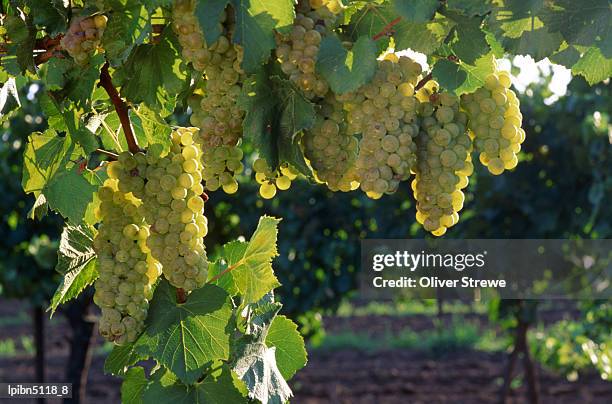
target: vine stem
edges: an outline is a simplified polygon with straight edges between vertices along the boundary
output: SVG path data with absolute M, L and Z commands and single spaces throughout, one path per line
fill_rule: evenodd
M 95 150 L 96 153 L 104 155 L 108 157 L 108 159 L 113 161 L 118 159 L 118 155 L 115 153 L 102 149 L 99 148 Z
M 414 88 L 415 92 L 422 88 L 426 83 L 432 79 L 432 74 L 431 72 L 428 74 L 420 80 Z
M 177 288 L 176 292 L 177 298 L 177 303 L 182 304 L 186 302 L 186 294 L 184 289 L 182 288 Z
M 103 87 L 108 94 L 112 102 L 119 117 L 128 146 L 129 152 L 136 153 L 141 151 L 133 131 L 128 112 L 128 107 L 124 100 L 120 96 L 117 90 L 114 86 L 109 71 L 109 65 L 106 61 L 101 70 L 99 86 Z
M 391 29 L 401 21 L 401 17 L 396 17 L 395 19 L 390 22 L 385 26 L 383 28 L 380 32 L 372 37 L 372 40 L 376 41 L 377 40 L 387 35 Z

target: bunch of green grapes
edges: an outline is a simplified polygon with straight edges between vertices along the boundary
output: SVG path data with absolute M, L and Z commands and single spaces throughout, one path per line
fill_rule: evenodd
M 244 73 L 241 69 L 242 49 L 232 44 L 228 36 L 220 36 L 218 40 L 208 48 L 214 54 L 206 68 L 205 79 L 202 88 L 198 90 L 204 95 L 199 97 L 199 105 L 194 106 L 191 118 L 191 124 L 201 129 L 197 141 L 205 152 L 202 162 L 204 166 L 205 185 L 207 189 L 212 191 L 221 187 L 228 193 L 236 192 L 238 184 L 234 178 L 244 169 L 241 162 L 242 152 L 238 146 L 242 133 L 242 124 L 244 116 L 244 112 L 237 102 L 241 89 Z
M 86 64 L 95 51 L 99 44 L 107 24 L 107 17 L 103 15 L 97 15 L 93 16 L 73 18 L 67 33 L 61 40 L 61 45 L 78 64 L 82 65 Z
M 338 96 L 347 111 L 348 133 L 353 134 L 361 133 L 362 137 L 359 146 L 359 153 L 356 163 L 356 172 L 363 191 L 372 198 L 376 199 L 396 191 L 401 181 L 409 178 L 412 170 L 416 164 L 416 146 L 414 140 L 418 134 L 418 128 L 416 116 L 418 102 L 414 94 L 421 69 L 419 64 L 406 57 L 398 57 L 394 54 L 388 54 L 379 64 L 377 72 L 371 82 L 361 87 L 357 92 Z
M 355 136 L 347 134 L 343 125 L 344 115 L 341 104 L 332 96 L 328 96 L 321 104 L 321 109 L 317 116 L 317 120 L 313 128 L 304 131 L 304 153 L 315 173 L 317 180 L 326 183 L 330 190 L 347 192 L 354 189 L 359 185 L 356 181 L 355 163 L 358 151 L 358 142 Z
M 293 180 L 297 177 L 298 173 L 293 167 L 286 163 L 282 163 L 277 169 L 272 169 L 265 159 L 259 158 L 253 162 L 253 169 L 255 172 L 256 181 L 260 184 L 260 188 L 259 192 L 262 198 L 267 199 L 271 199 L 276 195 L 277 189 L 283 191 L 289 189 Z
M 462 191 L 468 184 L 468 178 L 473 171 L 470 154 L 472 147 L 471 139 L 467 132 L 467 115 L 461 111 L 459 97 L 449 93 L 430 93 L 438 85 L 433 82 L 426 88 L 420 90 L 419 99 L 430 99 L 419 104 L 419 114 L 421 118 L 421 130 L 417 138 L 417 157 L 416 176 L 412 183 L 412 188 L 417 204 L 416 220 L 428 231 L 437 236 L 443 235 L 448 228 L 456 224 L 459 218 L 458 213 L 463 208 L 464 196 Z
M 513 169 L 518 163 L 517 155 L 525 138 L 525 131 L 521 128 L 522 120 L 517 95 L 510 89 L 511 81 L 509 74 L 504 70 L 486 77 L 484 86 L 473 93 L 462 96 L 462 106 L 467 111 L 469 118 L 469 128 L 474 135 L 475 149 L 480 153 L 479 158 L 481 162 L 493 175 L 499 175 L 505 170 Z
M 204 201 L 201 196 L 203 192 L 201 173 L 201 149 L 192 137 L 197 133 L 197 128 L 180 128 L 172 133 L 172 144 L 170 152 L 163 157 L 153 148 L 148 149 L 146 158 L 148 165 L 144 176 L 145 180 L 143 203 L 143 212 L 146 222 L 151 224 L 149 237 L 147 243 L 153 257 L 162 263 L 164 275 L 174 287 L 190 291 L 202 286 L 206 282 L 208 263 L 203 239 L 209 230 L 207 220 L 203 213 Z
M 208 64 L 215 56 L 214 51 L 208 48 L 201 28 L 195 13 L 196 2 L 193 0 L 175 0 L 172 11 L 173 28 L 177 36 L 182 49 L 182 56 L 188 62 L 198 71 L 204 72 Z M 225 12 L 221 18 L 221 25 L 225 18 Z
M 118 344 L 132 343 L 142 330 L 147 313 L 149 301 L 152 297 L 153 285 L 161 274 L 161 265 L 149 255 L 146 240 L 149 235 L 149 229 L 140 213 L 139 207 L 141 203 L 132 193 L 123 192 L 122 180 L 118 178 L 129 176 L 134 169 L 127 168 L 137 164 L 133 156 L 121 155 L 121 161 L 110 163 L 108 173 L 110 177 L 98 191 L 100 205 L 96 213 L 101 222 L 93 243 L 96 252 L 98 256 L 97 265 L 99 276 L 95 283 L 94 301 L 101 309 L 102 314 L 99 326 L 100 333 L 107 339 Z M 132 176 L 137 179 L 137 173 Z
M 280 62 L 282 71 L 303 91 L 307 98 L 324 97 L 329 91 L 328 83 L 321 77 L 314 73 L 322 37 L 329 34 L 332 26 L 342 10 L 342 3 L 338 0 L 306 0 L 299 3 L 296 17 L 290 35 L 277 37 L 276 55 Z

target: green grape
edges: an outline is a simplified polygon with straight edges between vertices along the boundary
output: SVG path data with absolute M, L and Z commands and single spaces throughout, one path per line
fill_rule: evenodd
M 354 93 L 337 96 L 338 100 L 342 102 L 347 113 L 348 134 L 360 134 L 359 151 L 355 164 L 355 177 L 361 188 L 370 197 L 376 199 L 384 195 L 396 192 L 400 182 L 409 178 L 416 165 L 416 145 L 414 141 L 419 132 L 416 117 L 418 101 L 414 94 L 414 88 L 421 72 L 420 65 L 408 58 L 389 53 L 379 62 L 377 71 L 371 82 L 363 86 Z
M 93 16 L 72 18 L 68 31 L 61 40 L 61 45 L 76 62 L 80 65 L 85 65 L 97 49 L 107 24 L 107 17 L 103 15 L 97 15 Z
M 472 148 L 471 141 L 466 129 L 467 115 L 460 110 L 459 98 L 449 93 L 436 93 L 437 83 L 431 82 L 417 93 L 420 103 L 418 109 L 421 120 L 421 129 L 416 140 L 417 148 L 417 165 L 415 171 L 416 175 L 412 183 L 412 190 L 417 203 L 416 219 L 427 230 L 437 237 L 445 234 L 448 228 L 456 224 L 459 218 L 458 213 L 463 207 L 464 195 L 462 191 L 468 184 L 468 178 L 473 171 L 470 154 Z
M 335 100 L 333 96 L 329 96 L 321 103 L 322 107 L 317 116 L 317 121 L 313 128 L 306 131 L 303 140 L 304 152 L 312 167 L 318 181 L 326 184 L 330 190 L 347 192 L 358 187 L 355 172 L 355 165 L 358 149 L 358 142 L 355 136 L 347 134 L 342 123 L 344 116 L 342 109 L 342 104 Z M 277 179 L 277 185 L 279 189 L 283 189 Z
M 141 155 L 136 159 L 130 153 L 122 153 L 118 161 L 109 164 L 108 170 L 113 172 L 117 178 L 108 178 L 99 190 L 98 195 L 101 202 L 96 212 L 96 216 L 102 222 L 94 239 L 93 244 L 98 257 L 97 264 L 99 276 L 95 283 L 94 302 L 101 308 L 102 314 L 99 329 L 101 335 L 107 339 L 121 345 L 135 341 L 143 328 L 151 294 L 144 292 L 150 289 L 161 273 L 161 264 L 150 256 L 146 241 L 149 230 L 139 209 L 141 202 L 135 195 L 139 192 L 123 192 L 120 185 L 138 175 L 139 170 L 146 171 L 145 167 L 138 167 L 138 161 L 143 161 Z M 135 275 L 144 273 L 150 274 L 144 278 Z
M 180 128 L 172 133 L 172 146 L 168 154 L 156 160 L 147 168 L 145 177 L 147 184 L 159 182 L 165 193 L 145 193 L 143 200 L 146 220 L 151 224 L 150 235 L 146 240 L 152 256 L 162 264 L 163 274 L 173 286 L 189 291 L 201 287 L 206 280 L 208 264 L 203 239 L 207 231 L 207 222 L 203 214 L 204 201 L 201 197 L 201 178 L 200 174 L 202 153 L 198 143 L 193 143 L 193 139 L 197 132 L 197 128 Z M 160 198 L 161 194 L 167 197 Z
M 525 132 L 521 127 L 522 117 L 519 106 L 519 102 L 514 92 L 510 89 L 511 81 L 509 74 L 503 71 L 488 75 L 485 79 L 485 85 L 472 94 L 466 94 L 461 97 L 461 105 L 467 112 L 470 119 L 468 126 L 474 138 L 475 149 L 480 153 L 479 160 L 488 168 L 489 172 L 495 175 L 500 175 L 506 170 L 514 169 L 518 162 L 517 155 L 525 138 Z
M 257 158 L 253 164 L 253 169 L 255 172 L 256 181 L 260 184 L 260 195 L 265 199 L 272 199 L 276 194 L 276 190 L 285 190 L 289 189 L 293 180 L 297 177 L 298 173 L 294 168 L 285 163 L 281 164 L 277 169 L 272 169 L 269 165 L 266 160 L 262 158 Z

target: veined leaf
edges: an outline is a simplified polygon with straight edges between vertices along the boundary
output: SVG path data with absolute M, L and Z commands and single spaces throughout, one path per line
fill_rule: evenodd
M 458 63 L 454 63 L 446 59 L 438 61 L 432 69 L 433 78 L 439 83 L 441 87 L 458 95 L 473 92 L 484 85 L 484 81 L 487 75 L 493 73 L 496 65 L 494 56 L 491 53 L 478 59 L 474 65 L 470 65 L 462 62 Z
M 184 383 L 190 384 L 195 382 L 209 363 L 217 359 L 229 359 L 229 334 L 225 331 L 233 311 L 228 294 L 217 286 L 207 285 L 192 292 L 184 304 L 176 303 L 176 289 L 170 286 L 166 281 L 162 281 L 157 287 L 152 301 L 151 301 L 145 329 L 136 343 L 136 350 L 140 355 L 154 357 L 161 364 L 173 372 Z
M 121 388 L 121 404 L 143 404 L 143 394 L 149 382 L 148 381 L 145 375 L 144 369 L 141 367 L 132 367 L 125 375 Z
M 280 372 L 285 380 L 291 379 L 295 373 L 306 365 L 307 359 L 307 353 L 305 349 L 303 337 L 300 334 L 295 323 L 284 316 L 276 316 L 270 326 L 265 341 L 268 347 L 275 346 L 276 363 Z
M 612 76 L 612 59 L 605 57 L 599 48 L 591 47 L 586 51 L 572 68 L 572 73 L 584 76 L 589 84 L 592 85 L 608 78 Z
M 49 309 L 53 315 L 59 305 L 77 297 L 85 288 L 93 283 L 98 275 L 96 267 L 96 255 L 93 249 L 93 243 L 94 231 L 88 226 L 67 224 L 63 230 L 60 240 L 56 270 L 64 276 L 51 301 Z

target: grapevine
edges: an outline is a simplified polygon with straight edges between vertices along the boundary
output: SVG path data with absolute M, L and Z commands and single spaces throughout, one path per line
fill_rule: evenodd
M 344 2 L 340 0 L 252 1 L 177 0 L 144 2 L 58 2 L 39 8 L 37 2 L 5 2 L 0 11 L 0 123 L 5 125 L 22 104 L 18 93 L 27 85 L 27 98 L 36 102 L 46 117 L 24 143 L 22 187 L 35 201 L 30 217 L 39 218 L 52 209 L 65 219 L 57 270 L 65 278 L 53 299 L 52 311 L 93 286 L 94 301 L 101 309 L 100 334 L 117 345 L 107 363 L 108 371 L 124 379 L 124 401 L 169 402 L 169 394 L 189 402 L 287 402 L 292 394 L 286 381 L 306 363 L 306 353 L 296 325 L 279 315 L 273 290 L 280 285 L 271 266 L 277 252 L 278 219 L 263 215 L 251 237 L 216 246 L 211 240 L 203 205 L 216 202 L 215 191 L 236 195 L 240 184 L 252 181 L 259 185 L 259 198 L 271 199 L 286 190 L 315 183 L 333 192 L 363 191 L 372 200 L 412 186 L 417 221 L 427 233 L 443 237 L 458 221 L 476 159 L 494 175 L 516 169 L 520 160 L 531 158 L 521 150 L 526 136 L 510 73 L 498 70 L 496 56 L 521 54 L 562 64 L 591 85 L 609 80 L 611 62 L 605 45 L 607 20 L 586 10 L 605 10 L 596 0 L 585 0 L 585 7 L 573 7 L 567 2 L 546 2 L 528 10 L 513 2 L 486 1 L 467 6 L 472 2 L 429 1 L 410 5 L 394 0 Z M 603 180 L 588 193 L 597 212 L 601 191 L 607 183 Z M 210 228 L 224 228 L 226 218 L 221 216 Z M 257 200 L 256 209 L 278 206 Z M 366 197 L 360 196 L 350 208 L 359 208 Z M 145 372 L 139 361 L 154 363 Z M 248 201 L 248 186 L 238 196 Z M 608 121 L 599 112 L 593 121 Z

